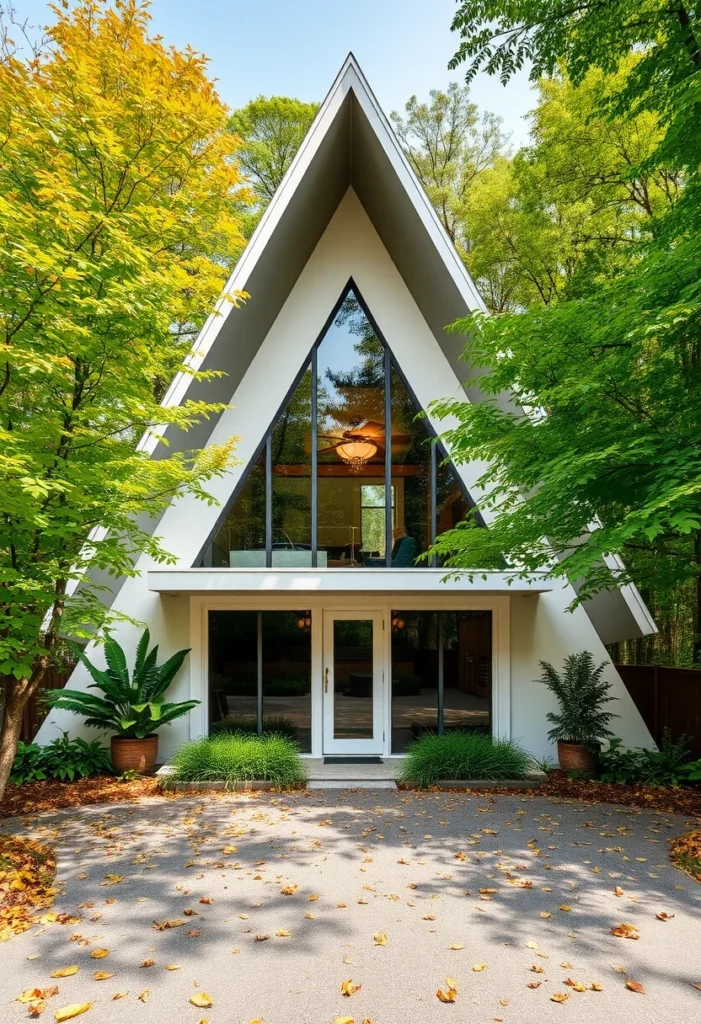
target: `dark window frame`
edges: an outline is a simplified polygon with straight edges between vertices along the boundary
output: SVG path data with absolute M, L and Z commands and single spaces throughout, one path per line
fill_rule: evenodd
M 205 556 L 246 482 L 249 470 L 265 451 L 265 491 L 266 501 L 265 524 L 265 540 L 266 568 L 272 568 L 272 432 L 307 371 L 311 369 L 311 452 L 310 456 L 311 492 L 311 568 L 318 568 L 318 394 L 317 361 L 318 349 L 348 296 L 352 292 L 384 350 L 384 401 L 386 446 L 384 483 L 385 489 L 385 567 L 391 567 L 393 540 L 393 506 L 387 500 L 387 493 L 391 495 L 392 479 L 391 440 L 391 374 L 394 370 L 417 410 L 423 410 L 355 282 L 351 277 L 313 344 L 309 353 L 280 406 L 276 412 L 266 433 L 195 559 L 194 567 L 203 567 Z M 430 524 L 431 546 L 435 544 L 437 533 L 437 475 L 439 462 L 447 461 L 449 457 L 429 420 L 425 417 L 424 425 L 431 448 L 430 473 Z M 460 474 L 456 472 L 459 487 L 468 508 L 472 510 L 475 506 L 461 479 Z M 428 563 L 430 567 L 437 567 L 436 555 L 431 555 Z M 477 512 L 477 521 L 483 526 L 481 518 Z

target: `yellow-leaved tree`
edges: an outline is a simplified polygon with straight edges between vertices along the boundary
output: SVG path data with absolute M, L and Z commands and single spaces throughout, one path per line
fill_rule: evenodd
M 23 709 L 51 664 L 59 635 L 103 626 L 105 612 L 92 579 L 97 569 L 117 575 L 133 573 L 135 556 L 144 550 L 157 559 L 169 558 L 157 539 L 138 526 L 146 517 L 158 515 L 173 497 L 188 490 L 207 500 L 205 482 L 232 462 L 232 444 L 153 459 L 137 443 L 147 428 L 185 429 L 222 407 L 202 402 L 161 405 L 164 389 L 185 358 L 242 247 L 241 214 L 249 201 L 236 158 L 238 140 L 227 127 L 228 111 L 217 96 L 203 56 L 188 48 L 180 52 L 149 35 L 148 3 L 137 0 L 80 0 L 56 9 L 41 52 L 24 54 L 5 35 L 0 63 L 0 554 L 0 679 L 5 705 L 0 740 L 0 797 L 10 773 Z

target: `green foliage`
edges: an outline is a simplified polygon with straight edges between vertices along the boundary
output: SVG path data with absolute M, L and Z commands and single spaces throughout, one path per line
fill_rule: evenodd
M 501 130 L 501 119 L 489 113 L 480 114 L 476 105 L 470 101 L 469 90 L 451 82 L 446 92 L 431 89 L 429 102 L 420 102 L 415 95 L 406 102 L 404 119 L 396 112 L 391 113 L 391 119 L 404 151 L 451 239 L 463 256 L 471 247 L 471 224 L 467 215 L 467 205 L 471 192 L 483 173 L 491 167 L 505 148 L 506 140 Z
M 46 779 L 47 775 L 42 766 L 42 749 L 38 744 L 32 743 L 27 744 L 20 740 L 17 744 L 17 748 L 11 771 L 10 780 L 16 784 L 22 784 Z
M 301 785 L 307 778 L 296 744 L 283 735 L 267 734 L 259 737 L 242 733 L 213 736 L 186 744 L 177 751 L 173 759 L 174 774 L 168 777 L 170 781 L 223 781 L 229 783 L 265 780 L 284 786 Z
M 257 734 L 257 718 L 239 716 L 210 725 L 210 735 L 219 735 L 223 733 L 236 734 Z M 272 715 L 263 717 L 263 735 L 274 734 L 286 737 L 295 742 L 298 737 L 298 730 L 292 719 L 282 715 Z
M 444 780 L 513 780 L 525 777 L 532 765 L 532 758 L 513 741 L 493 738 L 481 733 L 456 730 L 442 735 L 426 734 L 410 745 L 401 768 L 401 780 L 424 787 L 437 784 Z
M 581 581 L 576 600 L 632 582 L 654 588 L 660 606 L 666 594 L 695 592 L 701 565 L 701 454 L 701 293 L 698 268 L 701 264 L 701 57 L 698 7 L 668 7 L 659 0 L 573 7 L 562 0 L 482 0 L 461 4 L 453 26 L 464 39 L 453 65 L 468 61 L 468 81 L 481 67 L 506 79 L 527 59 L 533 80 L 548 74 L 534 120 L 535 145 L 513 164 L 519 187 L 533 179 L 523 196 L 536 197 L 541 179 L 545 208 L 567 213 L 545 276 L 555 282 L 545 304 L 487 319 L 474 316 L 455 327 L 468 337 L 465 359 L 482 370 L 470 377 L 487 398 L 483 403 L 447 402 L 437 405 L 437 415 L 454 415 L 460 424 L 445 436 L 462 461 L 487 460 L 480 508 L 490 530 L 452 531 L 436 547 L 458 570 L 491 565 L 500 551 L 517 574 L 541 569 L 550 577 Z M 530 205 L 518 200 L 498 238 L 513 240 L 511 221 Z M 694 657 L 701 657 L 701 602 L 696 601 Z M 509 408 L 498 400 L 505 390 L 514 398 Z
M 306 103 L 293 98 L 275 96 L 271 97 L 260 96 L 232 114 L 229 124 L 230 130 L 241 138 L 242 147 L 238 154 L 242 168 L 250 181 L 254 192 L 261 206 L 266 206 L 273 197 L 301 144 L 319 108 L 318 103 Z
M 130 678 L 124 651 L 116 641 L 109 637 L 103 642 L 107 668 L 102 670 L 93 665 L 84 653 L 80 651 L 80 658 L 94 680 L 86 692 L 68 689 L 45 691 L 44 700 L 53 708 L 63 709 L 85 717 L 85 724 L 99 729 L 108 730 L 124 738 L 143 738 L 152 734 L 158 728 L 186 714 L 201 702 L 196 700 L 174 703 L 165 703 L 164 695 L 190 650 L 180 650 L 161 665 L 157 665 L 158 644 L 148 651 L 150 639 L 149 629 L 145 629 L 138 643 L 132 677 Z M 96 689 L 102 691 L 104 698 L 87 691 Z
M 85 778 L 100 774 L 111 774 L 112 768 L 108 750 L 98 740 L 86 741 L 80 737 L 72 741 L 65 732 L 43 748 L 34 743 L 26 744 L 19 741 L 10 779 L 13 783 L 20 784 L 47 779 L 56 779 L 62 781 L 73 781 L 77 778 Z
M 604 705 L 618 699 L 609 695 L 611 684 L 601 678 L 606 663 L 595 668 L 592 653 L 586 651 L 568 656 L 565 660 L 562 674 L 558 673 L 551 664 L 541 660 L 542 675 L 539 680 L 548 687 L 555 696 L 559 705 L 559 712 L 548 712 L 547 718 L 553 727 L 548 733 L 549 739 L 583 744 L 595 750 L 606 736 L 613 735 L 607 725 L 617 715 L 604 709 Z
M 600 781 L 609 783 L 660 786 L 677 786 L 682 783 L 701 779 L 701 760 L 691 761 L 688 738 L 683 736 L 674 742 L 670 733 L 666 731 L 658 750 L 640 748 L 632 750 L 623 748 L 621 739 L 617 737 L 612 738 L 607 749 L 600 751 L 598 776 Z
M 239 208 L 250 199 L 236 159 L 237 141 L 227 127 L 227 112 L 207 76 L 205 57 L 189 49 L 181 52 L 148 35 L 148 6 L 140 0 L 111 3 L 80 0 L 76 4 L 56 5 L 45 48 L 25 56 L 4 37 L 0 57 L 0 277 L 3 286 L 0 307 L 0 489 L 3 495 L 0 522 L 0 674 L 11 705 L 21 707 L 39 685 L 60 634 L 85 638 L 111 614 L 100 600 L 99 576 L 133 576 L 142 551 L 159 563 L 172 558 L 143 524 L 157 518 L 174 497 L 188 493 L 209 501 L 205 483 L 231 466 L 234 441 L 192 452 L 183 450 L 182 433 L 223 407 L 200 400 L 160 404 L 176 370 L 202 382 L 216 376 L 183 363 L 244 243 Z M 178 441 L 167 457 L 153 459 L 148 444 L 137 444 L 146 431 L 154 445 L 165 435 Z M 16 735 L 3 738 L 0 791 Z

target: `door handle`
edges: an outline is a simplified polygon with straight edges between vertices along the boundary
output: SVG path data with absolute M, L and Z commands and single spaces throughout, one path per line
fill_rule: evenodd
M 328 694 L 328 679 L 329 671 L 327 666 L 325 670 L 325 675 L 324 692 Z

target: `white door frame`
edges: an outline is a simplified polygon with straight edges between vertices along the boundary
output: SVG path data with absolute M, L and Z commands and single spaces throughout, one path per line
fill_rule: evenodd
M 323 705 L 322 748 L 323 754 L 367 754 L 380 755 L 384 753 L 386 737 L 386 725 L 384 719 L 386 703 L 384 690 L 386 677 L 384 637 L 386 633 L 384 612 L 380 610 L 366 610 L 362 606 L 340 609 L 327 608 L 322 611 L 323 621 L 322 646 L 323 682 L 322 697 Z M 334 673 L 334 623 L 340 620 L 370 620 L 373 624 L 372 665 L 372 704 L 373 736 L 366 738 L 335 738 L 334 731 L 336 692 Z
M 193 594 L 190 598 L 190 656 L 187 661 L 189 672 L 189 697 L 202 702 L 188 715 L 190 739 L 207 736 L 209 717 L 208 660 L 208 611 L 213 610 L 311 610 L 312 678 L 312 754 L 303 756 L 321 757 L 323 752 L 323 610 L 329 607 L 329 595 L 306 592 L 294 594 L 273 592 L 254 594 Z M 375 595 L 367 592 L 344 595 L 338 610 L 354 610 L 355 617 L 370 611 L 383 612 L 386 624 L 390 622 L 392 609 L 457 611 L 462 610 L 490 610 L 492 614 L 492 736 L 510 738 L 512 734 L 511 711 L 511 678 L 510 597 L 505 595 L 481 595 L 452 591 L 446 586 L 446 593 L 438 595 L 417 594 Z M 405 756 L 391 753 L 391 686 L 384 684 L 384 707 L 381 714 L 385 736 L 382 756 Z M 390 678 L 391 654 L 391 632 L 388 627 L 382 633 L 384 646 L 383 663 L 386 680 Z M 163 596 L 164 610 L 174 598 Z

